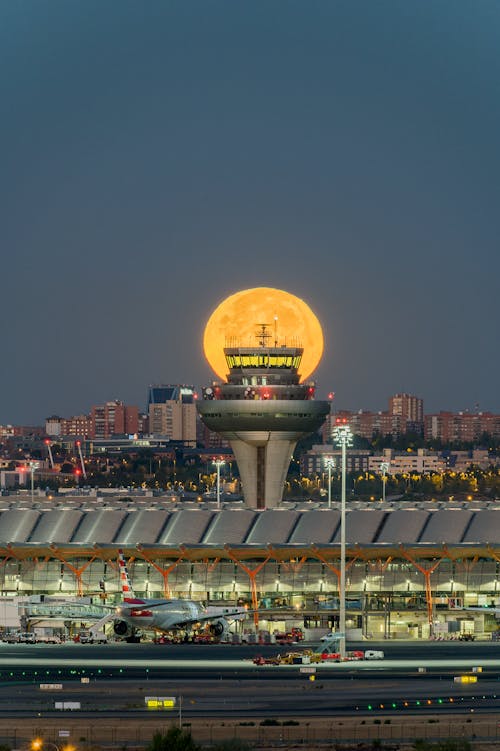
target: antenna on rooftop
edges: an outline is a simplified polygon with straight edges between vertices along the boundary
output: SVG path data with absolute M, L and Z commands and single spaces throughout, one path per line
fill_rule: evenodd
M 278 345 L 278 337 L 277 333 L 278 321 L 278 317 L 276 314 L 274 317 L 274 345 L 277 349 Z
M 259 346 L 263 347 L 267 347 L 267 341 L 271 338 L 271 334 L 268 332 L 269 324 L 263 323 L 258 325 L 259 329 L 256 335 L 258 339 Z

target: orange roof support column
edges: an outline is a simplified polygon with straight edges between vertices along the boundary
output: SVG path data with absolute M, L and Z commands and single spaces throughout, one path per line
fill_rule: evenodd
M 51 545 L 54 557 L 61 561 L 74 575 L 76 580 L 78 596 L 83 596 L 84 592 L 83 591 L 82 575 L 90 565 L 98 556 L 94 555 L 79 568 L 78 568 L 65 559 L 63 555 L 59 553 L 59 552 L 55 546 Z
M 239 559 L 235 553 L 233 553 L 226 545 L 226 550 L 228 557 L 248 575 L 250 582 L 252 605 L 254 624 L 257 630 L 259 623 L 258 601 L 256 581 L 256 577 L 271 558 L 272 556 L 270 552 L 266 558 L 253 569 L 251 569 Z
M 154 569 L 160 573 L 163 579 L 163 591 L 166 598 L 171 598 L 171 592 L 168 581 L 170 573 L 185 559 L 185 555 L 183 552 L 178 559 L 168 566 L 164 568 L 153 561 L 143 550 L 139 548 L 140 554 Z
M 423 575 L 424 579 L 427 613 L 428 622 L 431 636 L 433 635 L 433 605 L 431 579 L 431 575 L 438 567 L 443 560 L 449 556 L 445 555 L 436 560 L 430 567 L 426 568 L 415 561 L 401 545 L 400 548 L 402 556 L 407 560 Z
M 327 560 L 323 554 L 314 546 L 313 546 L 311 550 L 311 554 L 323 563 L 330 571 L 334 572 L 337 578 L 337 587 L 340 594 L 340 568 L 335 566 L 334 564 Z M 352 559 L 348 561 L 346 568 L 349 569 L 352 567 L 358 558 L 357 553 Z

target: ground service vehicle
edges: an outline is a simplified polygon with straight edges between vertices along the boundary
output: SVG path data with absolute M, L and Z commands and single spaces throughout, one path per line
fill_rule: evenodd
M 341 662 L 342 658 L 340 652 L 329 652 L 325 650 L 321 654 L 321 659 L 324 661 L 332 661 Z M 345 660 L 348 661 L 362 660 L 365 659 L 365 653 L 360 650 L 354 650 L 346 652 Z
M 367 660 L 379 660 L 384 659 L 384 652 L 380 650 L 366 650 L 364 654 L 364 659 Z
M 80 631 L 75 640 L 82 644 L 107 643 L 107 637 L 101 633 L 97 634 L 89 630 Z
M 304 640 L 304 634 L 301 628 L 296 627 L 292 627 L 289 631 L 285 632 L 279 632 L 275 631 L 274 635 L 276 642 L 282 644 L 299 642 Z
M 18 632 L 17 635 L 17 639 L 18 643 L 28 643 L 32 644 L 36 643 L 36 636 L 34 633 L 30 632 Z
M 253 663 L 260 666 L 265 665 L 281 665 L 281 656 L 277 655 L 272 657 L 264 657 L 261 655 L 256 655 L 253 659 Z

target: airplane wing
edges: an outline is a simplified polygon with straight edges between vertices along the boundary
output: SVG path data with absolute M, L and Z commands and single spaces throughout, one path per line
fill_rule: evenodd
M 255 612 L 254 610 L 221 608 L 217 608 L 217 612 L 210 612 L 210 608 L 207 608 L 207 612 L 200 614 L 196 617 L 186 619 L 177 625 L 182 626 L 190 626 L 199 623 L 207 623 L 211 621 L 224 620 L 240 620 Z
M 220 619 L 241 620 L 256 611 L 243 609 L 226 609 L 220 608 L 218 612 L 211 612 L 208 607 L 207 613 L 198 618 L 196 622 L 203 622 Z

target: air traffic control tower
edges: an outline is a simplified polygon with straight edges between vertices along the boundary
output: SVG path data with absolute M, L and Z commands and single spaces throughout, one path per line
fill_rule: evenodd
M 300 369 L 303 352 L 302 347 L 279 344 L 277 338 L 271 334 L 269 324 L 255 325 L 257 332 L 255 346 L 225 346 L 224 353 L 228 371 L 227 382 L 216 382 L 203 389 L 203 398 L 197 405 L 200 416 L 207 427 L 228 439 L 237 461 L 246 505 L 252 508 L 262 509 L 275 507 L 281 502 L 284 485 L 293 452 L 298 439 L 315 431 L 321 426 L 330 410 L 330 404 L 325 401 L 315 401 L 315 382 L 300 383 Z

